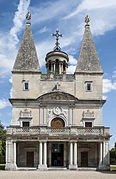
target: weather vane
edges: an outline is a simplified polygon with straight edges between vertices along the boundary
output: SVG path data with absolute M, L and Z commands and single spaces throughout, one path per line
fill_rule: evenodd
M 90 21 L 90 19 L 88 15 L 85 17 L 85 22 L 87 26 Z
M 51 34 L 51 35 L 56 37 L 56 41 L 55 45 L 56 45 L 54 49 L 56 51 L 60 51 L 61 49 L 59 45 L 60 44 L 59 41 L 59 37 L 63 37 L 63 34 L 59 34 L 59 30 L 57 29 L 56 28 L 56 33 L 55 34 Z
M 26 15 L 26 19 L 29 21 L 26 23 L 30 23 L 29 20 L 31 19 L 31 15 L 29 11 L 28 12 Z

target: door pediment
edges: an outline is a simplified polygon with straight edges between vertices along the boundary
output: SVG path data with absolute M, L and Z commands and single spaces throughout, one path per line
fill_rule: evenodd
M 68 93 L 62 92 L 58 92 L 60 91 L 56 92 L 47 93 L 37 98 L 37 100 L 42 101 L 77 101 L 78 99 L 74 96 Z

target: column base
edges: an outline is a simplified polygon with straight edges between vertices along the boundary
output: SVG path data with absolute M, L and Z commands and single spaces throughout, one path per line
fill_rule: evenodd
M 110 165 L 106 166 L 108 165 L 99 165 L 98 168 L 99 171 L 109 171 L 110 169 Z
M 16 164 L 8 163 L 5 165 L 5 170 L 11 170 L 12 171 L 17 170 L 17 165 Z
M 69 169 L 72 170 L 78 170 L 78 166 L 76 165 L 69 165 Z
M 48 170 L 47 165 L 38 165 L 38 170 Z

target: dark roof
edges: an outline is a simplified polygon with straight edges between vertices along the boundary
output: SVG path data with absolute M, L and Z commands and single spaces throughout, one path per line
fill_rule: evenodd
M 85 30 L 83 38 L 81 47 L 79 57 L 77 63 L 76 71 L 75 71 L 76 73 L 81 72 L 93 73 L 91 72 L 99 73 L 103 73 L 100 63 L 96 50 L 92 36 L 90 29 L 90 26 L 89 25 L 85 25 Z
M 36 51 L 33 38 L 32 34 L 31 27 L 30 23 L 27 23 L 26 26 L 25 31 L 23 36 L 22 41 L 20 45 L 18 53 L 14 64 L 13 71 L 14 72 L 40 72 L 40 68 L 38 60 Z

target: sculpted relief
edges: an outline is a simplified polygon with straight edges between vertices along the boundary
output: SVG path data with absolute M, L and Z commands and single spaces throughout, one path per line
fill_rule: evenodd
M 49 109 L 48 110 L 48 121 L 50 121 L 55 118 L 58 117 L 66 120 L 67 118 L 68 120 L 68 109 L 65 109 L 61 107 L 56 106 L 58 107 L 56 107 Z

